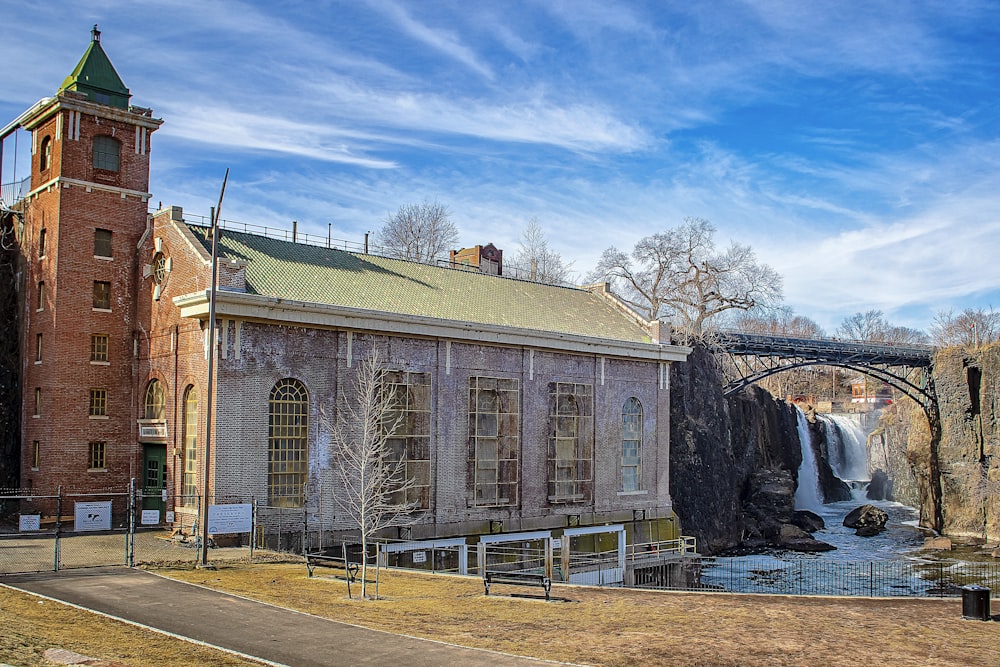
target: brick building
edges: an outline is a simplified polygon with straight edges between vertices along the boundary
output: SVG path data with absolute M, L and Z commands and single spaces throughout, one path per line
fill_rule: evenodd
M 433 266 L 270 238 L 229 228 L 218 234 L 217 329 L 208 489 L 216 499 L 254 499 L 292 514 L 309 512 L 312 522 L 331 532 L 347 528 L 333 501 L 338 489 L 329 461 L 330 429 L 341 393 L 351 391 L 358 363 L 378 348 L 403 413 L 391 442 L 416 484 L 408 497 L 420 506 L 407 535 L 418 539 L 606 524 L 674 521 L 669 490 L 669 364 L 684 360 L 689 349 L 669 344 L 658 322 L 645 322 L 602 286 L 576 289 L 501 278 L 499 260 L 494 273 Z M 21 257 L 22 486 L 50 489 L 56 485 L 82 491 L 140 480 L 148 508 L 171 512 L 176 525 L 192 525 L 204 484 L 212 259 L 209 229 L 186 219 L 180 206 L 148 213 L 149 138 L 161 123 L 150 110 L 128 105 L 129 93 L 103 51 L 96 27 L 91 46 L 55 96 L 42 100 L 6 127 L 31 131 L 33 152 L 30 191 L 14 207 Z

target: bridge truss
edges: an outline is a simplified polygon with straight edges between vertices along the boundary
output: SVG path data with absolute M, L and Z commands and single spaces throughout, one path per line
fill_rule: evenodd
M 724 395 L 730 396 L 766 377 L 788 370 L 809 366 L 824 365 L 845 368 L 877 378 L 925 405 L 935 400 L 930 382 L 933 348 L 929 346 L 899 345 L 819 338 L 802 338 L 731 332 L 719 332 L 712 343 L 716 353 L 728 360 L 724 365 L 726 380 Z

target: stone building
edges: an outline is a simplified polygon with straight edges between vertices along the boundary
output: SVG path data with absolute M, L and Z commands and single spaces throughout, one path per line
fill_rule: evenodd
M 182 527 L 193 524 L 205 488 L 216 502 L 251 500 L 305 519 L 326 532 L 349 528 L 332 502 L 338 492 L 329 460 L 330 425 L 337 419 L 337 397 L 351 390 L 359 361 L 378 349 L 404 414 L 390 441 L 416 483 L 408 498 L 419 505 L 406 536 L 419 539 L 607 524 L 645 525 L 674 520 L 669 485 L 669 365 L 684 360 L 690 349 L 670 344 L 667 326 L 642 320 L 604 287 L 570 288 L 513 280 L 492 273 L 415 263 L 254 234 L 228 225 L 217 237 L 216 327 L 208 480 L 204 479 L 208 411 L 212 240 L 208 229 L 173 206 L 148 214 L 149 138 L 161 123 L 150 110 L 128 105 L 129 93 L 106 56 L 95 27 L 92 44 L 55 96 L 42 100 L 5 128 L 5 136 L 20 126 L 31 132 L 33 152 L 30 191 L 13 207 L 21 253 L 22 487 L 80 490 L 121 486 L 134 477 L 144 490 L 145 505 Z

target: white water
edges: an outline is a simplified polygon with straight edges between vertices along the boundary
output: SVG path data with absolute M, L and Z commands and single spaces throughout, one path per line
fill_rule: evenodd
M 849 416 L 828 414 L 822 416 L 826 432 L 831 469 L 838 478 L 845 481 L 867 481 L 871 479 L 868 463 L 868 455 L 866 443 L 866 435 L 857 422 Z
M 797 418 L 797 428 L 802 456 L 802 460 L 798 472 L 798 482 L 794 498 L 794 505 L 797 510 L 810 510 L 816 512 L 820 511 L 823 505 L 823 499 L 819 487 L 817 463 L 811 442 L 809 427 L 805 415 L 800 409 L 796 408 Z

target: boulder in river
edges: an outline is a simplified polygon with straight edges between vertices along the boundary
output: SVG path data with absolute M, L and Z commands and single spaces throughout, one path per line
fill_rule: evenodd
M 780 529 L 779 544 L 782 548 L 802 552 L 820 552 L 833 550 L 837 549 L 833 545 L 817 540 L 804 530 L 793 524 L 783 524 Z
M 847 514 L 843 522 L 843 526 L 856 529 L 856 534 L 860 536 L 867 537 L 875 535 L 884 530 L 888 517 L 886 512 L 870 504 L 866 504 L 856 508 Z
M 808 533 L 812 533 L 825 528 L 825 523 L 822 517 L 812 511 L 806 510 L 796 510 L 793 515 L 792 519 L 792 523 Z

